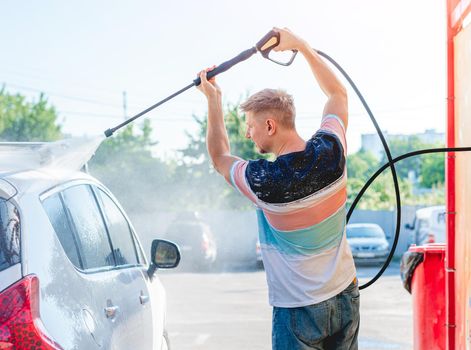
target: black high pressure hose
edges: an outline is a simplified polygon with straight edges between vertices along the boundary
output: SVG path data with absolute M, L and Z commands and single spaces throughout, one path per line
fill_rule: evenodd
M 354 90 L 367 112 L 379 136 L 388 160 L 387 167 L 391 168 L 395 192 L 397 210 L 396 213 L 396 230 L 392 247 L 390 252 L 386 260 L 378 273 L 369 281 L 358 288 L 362 289 L 366 288 L 372 284 L 384 273 L 393 257 L 398 242 L 401 223 L 401 202 L 399 184 L 394 162 L 389 148 L 384 136 L 375 118 L 363 96 L 351 78 L 335 60 L 328 55 L 321 51 L 316 50 L 319 55 L 325 58 L 337 68 L 347 80 Z M 347 224 L 351 216 L 353 204 L 347 215 Z M 357 196 L 358 200 L 362 197 L 361 196 Z
M 438 148 L 430 149 L 426 149 L 410 152 L 397 157 L 393 159 L 386 141 L 382 132 L 374 116 L 365 100 L 357 87 L 350 77 L 336 61 L 322 51 L 316 50 L 319 55 L 325 58 L 335 66 L 349 82 L 365 108 L 380 138 L 385 152 L 389 162 L 385 164 L 375 172 L 365 184 L 357 195 L 350 208 L 347 214 L 347 224 L 350 219 L 353 212 L 357 204 L 363 195 L 376 178 L 386 169 L 390 168 L 392 174 L 396 199 L 397 208 L 396 215 L 396 228 L 392 247 L 388 256 L 378 273 L 369 281 L 359 287 L 360 290 L 366 288 L 374 283 L 382 275 L 389 265 L 394 255 L 398 243 L 401 225 L 401 203 L 400 192 L 396 170 L 394 164 L 399 161 L 407 158 L 423 154 L 433 153 L 456 152 L 460 152 L 471 151 L 471 147 Z

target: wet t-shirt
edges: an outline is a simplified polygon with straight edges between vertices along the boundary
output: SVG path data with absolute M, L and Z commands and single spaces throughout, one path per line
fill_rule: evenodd
M 355 268 L 350 249 L 347 243 L 345 230 L 346 220 L 346 144 L 345 129 L 341 119 L 334 115 L 328 115 L 323 117 L 320 129 L 307 141 L 305 150 L 279 156 L 275 161 L 262 160 L 236 161 L 231 168 L 231 183 L 257 206 L 260 245 L 268 282 L 270 304 L 279 307 L 295 307 L 313 304 L 323 301 L 339 293 L 349 285 L 355 276 Z

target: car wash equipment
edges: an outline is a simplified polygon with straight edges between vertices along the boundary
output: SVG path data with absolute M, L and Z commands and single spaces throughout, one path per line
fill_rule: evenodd
M 383 134 L 369 106 L 354 82 L 342 67 L 332 58 L 320 50 L 315 50 L 318 54 L 326 59 L 338 69 L 341 74 L 345 77 L 359 98 L 374 126 L 383 146 L 387 159 L 387 163 L 382 166 L 365 184 L 356 197 L 349 210 L 347 216 L 347 222 L 348 222 L 358 202 L 371 184 L 382 172 L 388 168 L 391 170 L 395 193 L 396 205 L 396 225 L 393 243 L 389 254 L 383 265 L 377 274 L 369 281 L 358 288 L 362 289 L 366 288 L 372 284 L 384 273 L 393 257 L 399 238 L 401 223 L 401 202 L 399 184 L 395 167 L 395 163 L 403 159 L 422 154 L 430 153 L 471 151 L 471 147 L 438 148 L 434 149 L 425 149 L 412 152 L 405 154 L 393 159 L 387 143 Z M 280 34 L 273 30 L 268 33 L 253 47 L 240 53 L 239 55 L 221 64 L 211 71 L 207 72 L 207 80 L 219 74 L 226 71 L 236 64 L 246 60 L 259 51 L 263 57 L 283 66 L 289 66 L 295 59 L 297 52 L 295 49 L 292 55 L 288 62 L 280 62 L 270 57 L 271 50 L 278 45 L 280 41 Z M 159 102 L 146 109 L 129 119 L 113 128 L 108 129 L 104 132 L 106 137 L 110 137 L 116 131 L 138 118 L 189 89 L 194 86 L 198 86 L 201 82 L 199 76 L 190 84 Z
M 446 244 L 440 243 L 435 243 L 422 246 L 412 245 L 409 249 L 403 256 L 401 260 L 401 278 L 405 287 L 412 295 L 413 325 L 413 348 L 418 350 L 433 349 L 446 349 L 446 332 L 441 331 L 447 322 L 446 315 L 445 280 L 445 260 Z
M 263 38 L 259 40 L 255 46 L 242 52 L 238 55 L 231 59 L 222 63 L 213 70 L 207 73 L 207 78 L 208 80 L 217 75 L 228 70 L 235 65 L 246 60 L 258 52 L 260 52 L 263 57 L 283 66 L 289 66 L 293 62 L 295 57 L 296 57 L 297 51 L 293 49 L 293 54 L 288 62 L 281 62 L 274 59 L 270 56 L 272 49 L 278 45 L 280 41 L 280 34 L 272 29 Z M 104 133 L 106 137 L 110 137 L 116 131 L 131 122 L 177 96 L 194 86 L 200 85 L 201 81 L 198 76 L 192 83 L 164 99 L 158 102 L 113 128 L 107 129 Z

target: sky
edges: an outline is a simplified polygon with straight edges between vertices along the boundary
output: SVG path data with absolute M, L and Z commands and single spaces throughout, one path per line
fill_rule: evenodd
M 88 0 L 73 2 L 55 0 L 33 1 L 2 0 L 0 4 L 0 84 L 5 84 L 8 92 L 25 94 L 29 99 L 37 99 L 41 90 L 57 109 L 64 132 L 73 136 L 95 136 L 124 121 L 123 94 L 125 90 L 128 116 L 135 114 L 192 82 L 201 69 L 224 61 L 251 47 L 274 26 L 287 27 L 306 40 L 315 48 L 327 53 L 340 63 L 351 76 L 368 102 L 382 129 L 391 133 L 414 134 L 431 128 L 444 133 L 446 124 L 446 31 L 445 0 L 355 0 L 293 0 L 289 2 L 276 0 L 200 1 Z M 319 126 L 325 99 L 301 54 L 290 67 L 279 66 L 257 55 L 217 77 L 222 89 L 225 103 L 239 103 L 246 96 L 267 87 L 284 89 L 294 96 L 297 110 L 297 128 L 302 137 L 309 138 Z M 200 92 L 193 88 L 148 114 L 154 128 L 153 139 L 158 142 L 155 151 L 161 157 L 171 157 L 189 142 L 185 132 L 194 133 L 198 129 L 191 115 L 203 116 L 207 109 L 206 100 Z M 361 134 L 375 132 L 372 125 L 351 88 L 347 86 L 349 94 L 349 154 L 359 149 Z

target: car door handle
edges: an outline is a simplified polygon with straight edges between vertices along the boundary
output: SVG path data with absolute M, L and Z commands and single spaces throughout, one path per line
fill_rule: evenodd
M 117 312 L 119 309 L 119 307 L 117 306 L 107 306 L 109 307 L 105 307 L 104 311 L 107 318 L 113 318 L 115 317 Z
M 145 304 L 149 301 L 149 297 L 148 295 L 144 295 L 141 291 L 140 299 L 140 303 L 143 305 Z

